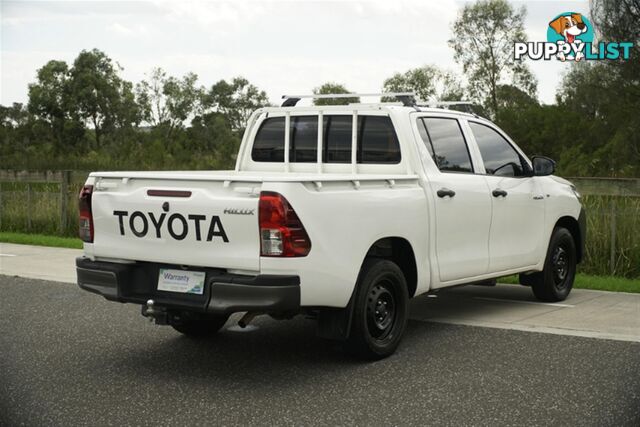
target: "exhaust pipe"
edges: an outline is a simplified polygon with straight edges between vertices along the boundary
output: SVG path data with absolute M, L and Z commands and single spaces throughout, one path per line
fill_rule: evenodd
M 243 316 L 238 322 L 238 325 L 243 329 L 247 327 L 253 319 L 254 317 L 258 315 L 258 313 L 254 312 L 246 312 Z

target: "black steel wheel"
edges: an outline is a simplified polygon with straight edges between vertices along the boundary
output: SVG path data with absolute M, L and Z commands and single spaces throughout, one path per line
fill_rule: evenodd
M 388 260 L 380 259 L 367 259 L 364 264 L 359 275 L 355 296 L 353 316 L 351 328 L 347 344 L 349 349 L 359 357 L 367 359 L 380 359 L 391 355 L 398 346 L 406 326 L 408 315 L 408 294 L 406 281 L 402 272 L 396 264 Z
M 387 337 L 393 328 L 396 319 L 395 300 L 393 286 L 389 281 L 385 280 L 374 285 L 367 299 L 367 315 L 368 329 L 372 337 L 379 339 L 383 339 Z
M 561 227 L 557 227 L 552 234 L 543 271 L 535 275 L 531 281 L 531 285 L 535 296 L 542 301 L 553 302 L 561 301 L 567 298 L 572 288 L 575 277 L 577 260 L 575 243 L 572 234 L 566 229 Z

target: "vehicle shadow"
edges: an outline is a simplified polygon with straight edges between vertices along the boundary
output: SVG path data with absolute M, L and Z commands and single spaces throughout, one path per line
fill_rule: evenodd
M 118 374 L 132 379 L 138 378 L 142 381 L 152 378 L 156 380 L 172 382 L 177 376 L 195 382 L 208 382 L 214 379 L 218 386 L 238 387 L 244 384 L 256 388 L 272 389 L 293 383 L 319 379 L 330 373 L 346 374 L 355 370 L 365 369 L 372 364 L 403 365 L 403 352 L 411 347 L 413 342 L 429 340 L 432 328 L 441 329 L 442 325 L 410 320 L 401 346 L 396 354 L 384 360 L 372 362 L 359 360 L 347 352 L 341 343 L 315 337 L 315 322 L 298 317 L 288 321 L 275 321 L 264 317 L 255 321 L 258 327 L 247 332 L 239 332 L 233 328 L 224 330 L 214 337 L 205 339 L 192 339 L 181 335 L 168 328 L 155 328 L 159 333 L 151 335 L 142 345 L 134 344 L 126 352 L 115 351 L 104 354 L 100 364 L 117 367 Z

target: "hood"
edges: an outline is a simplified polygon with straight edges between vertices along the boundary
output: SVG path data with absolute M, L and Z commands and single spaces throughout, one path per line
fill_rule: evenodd
M 553 175 L 548 176 L 555 181 L 559 183 L 564 184 L 570 186 L 574 186 L 574 184 L 566 179 Z

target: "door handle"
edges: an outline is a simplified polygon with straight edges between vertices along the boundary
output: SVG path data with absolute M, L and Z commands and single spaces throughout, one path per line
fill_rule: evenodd
M 492 195 L 495 197 L 506 197 L 508 193 L 507 192 L 507 191 L 500 189 L 495 189 L 494 191 L 493 189 Z
M 443 198 L 447 196 L 452 197 L 454 197 L 456 193 L 454 191 L 447 188 L 442 188 L 438 190 L 437 191 L 437 196 L 441 198 Z

